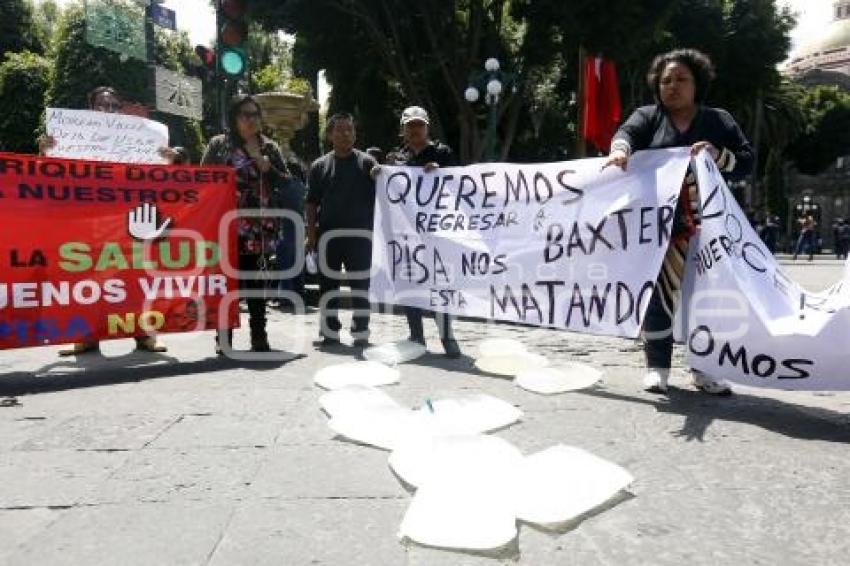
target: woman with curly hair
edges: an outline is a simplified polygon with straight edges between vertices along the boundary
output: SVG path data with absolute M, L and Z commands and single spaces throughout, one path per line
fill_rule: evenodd
M 680 49 L 656 56 L 651 65 L 646 79 L 657 103 L 638 108 L 620 128 L 615 135 L 605 167 L 613 165 L 626 169 L 630 156 L 640 150 L 690 146 L 692 156 L 705 149 L 723 173 L 731 179 L 743 177 L 751 171 L 754 162 L 752 147 L 733 118 L 726 110 L 705 106 L 710 84 L 715 75 L 713 65 L 708 56 L 694 49 Z M 690 169 L 683 184 L 674 219 L 671 243 L 664 260 L 655 291 L 648 306 L 643 327 L 644 347 L 648 371 L 643 381 L 648 391 L 667 392 L 673 345 L 672 320 L 679 297 L 689 239 L 699 227 L 699 198 L 694 174 Z M 692 369 L 694 384 L 698 389 L 712 394 L 727 395 L 732 391 L 727 383 Z

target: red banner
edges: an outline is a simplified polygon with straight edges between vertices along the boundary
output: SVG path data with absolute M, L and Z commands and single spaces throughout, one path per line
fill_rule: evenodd
M 233 217 L 236 205 L 234 172 L 227 168 L 213 167 L 135 165 L 80 161 L 0 153 L 0 349 L 136 336 L 157 332 L 181 332 L 238 326 L 236 225 Z

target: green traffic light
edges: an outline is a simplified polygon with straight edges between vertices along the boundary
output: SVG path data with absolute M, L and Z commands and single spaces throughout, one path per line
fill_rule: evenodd
M 227 75 L 234 76 L 241 76 L 245 70 L 246 64 L 244 55 L 238 51 L 233 49 L 225 49 L 221 55 L 221 65 L 223 70 Z

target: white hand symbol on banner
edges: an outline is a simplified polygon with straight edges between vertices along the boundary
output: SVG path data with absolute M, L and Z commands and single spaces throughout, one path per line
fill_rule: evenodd
M 156 206 L 149 203 L 145 203 L 138 206 L 134 209 L 128 212 L 128 232 L 132 237 L 142 241 L 155 239 L 161 237 L 171 223 L 171 219 L 167 218 L 159 228 L 157 228 L 158 216 L 158 212 Z

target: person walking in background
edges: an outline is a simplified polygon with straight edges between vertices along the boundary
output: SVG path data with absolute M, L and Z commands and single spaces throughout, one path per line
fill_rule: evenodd
M 797 241 L 793 257 L 794 261 L 802 252 L 809 255 L 809 261 L 813 261 L 813 257 L 817 244 L 817 237 L 816 228 L 817 224 L 811 215 L 807 215 L 806 217 L 799 220 L 801 227 L 801 231 Z
M 768 210 L 765 215 L 764 221 L 761 227 L 760 236 L 771 254 L 775 254 L 778 245 L 779 235 L 779 221 L 778 217 Z
M 838 259 L 848 260 L 848 253 L 850 253 L 850 223 L 844 218 L 840 219 L 837 231 L 837 242 L 836 246 L 839 250 L 840 254 Z
M 613 165 L 626 169 L 630 156 L 637 150 L 677 147 L 690 147 L 692 156 L 705 150 L 716 163 L 719 170 L 732 179 L 743 177 L 751 171 L 754 162 L 752 147 L 731 115 L 723 109 L 707 107 L 705 103 L 710 83 L 714 77 L 713 63 L 704 53 L 691 49 L 680 49 L 657 56 L 650 65 L 647 81 L 657 103 L 637 109 L 615 134 L 611 152 L 603 168 Z M 695 234 L 699 224 L 699 197 L 694 173 L 690 169 L 683 185 L 674 218 L 670 243 L 655 290 L 648 306 L 644 322 L 644 348 L 648 370 L 643 381 L 648 391 L 667 392 L 673 346 L 672 324 L 679 297 L 689 239 Z M 723 395 L 732 393 L 729 383 L 691 369 L 695 386 L 706 393 Z
M 369 278 L 368 273 L 371 269 L 373 216 L 375 200 L 375 184 L 369 172 L 378 164 L 373 157 L 353 147 L 356 140 L 356 123 L 350 114 L 340 113 L 332 116 L 327 122 L 327 135 L 332 146 L 332 151 L 312 162 L 308 176 L 308 191 L 306 200 L 307 252 L 319 251 L 320 321 L 320 347 L 339 345 L 341 325 L 338 315 L 339 305 L 340 271 L 345 268 L 349 285 L 352 291 L 352 304 L 354 311 L 351 330 L 355 347 L 365 348 L 369 343 L 370 304 L 368 300 Z M 355 230 L 368 233 L 369 237 L 339 234 L 337 230 Z
M 290 175 L 279 147 L 276 143 L 262 134 L 262 111 L 256 99 L 247 95 L 239 95 L 232 100 L 228 110 L 228 132 L 212 138 L 201 160 L 201 165 L 228 165 L 236 171 L 237 209 L 260 210 L 260 216 L 253 213 L 238 218 L 238 276 L 241 289 L 256 292 L 266 290 L 267 259 L 275 252 L 280 231 L 279 217 L 272 215 L 265 217 L 262 212 L 282 209 L 280 192 L 287 189 Z M 251 352 L 270 352 L 266 326 L 266 299 L 255 295 L 245 299 L 248 304 Z M 225 339 L 228 347 L 232 345 L 232 329 L 219 329 L 216 338 L 216 352 L 221 356 L 224 352 Z

